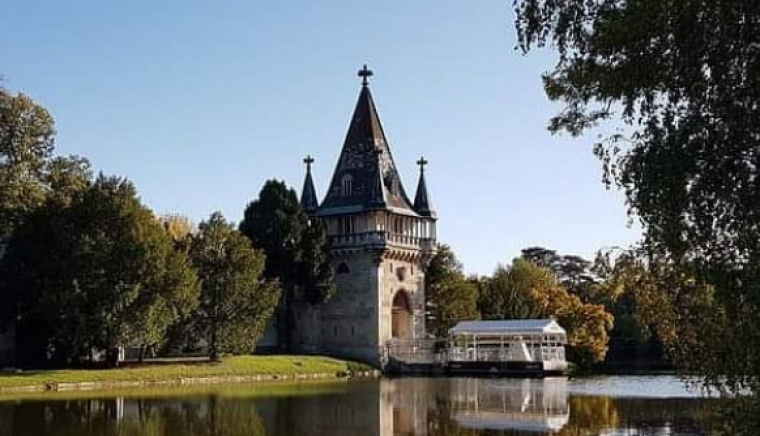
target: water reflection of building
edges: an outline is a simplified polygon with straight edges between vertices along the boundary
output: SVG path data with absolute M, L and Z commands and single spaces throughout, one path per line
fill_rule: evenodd
M 431 428 L 438 428 L 448 423 L 458 427 L 494 430 L 513 430 L 531 432 L 547 433 L 559 430 L 568 423 L 570 413 L 568 399 L 567 380 L 563 378 L 506 380 L 484 379 L 396 379 L 383 384 L 381 390 L 380 410 L 381 436 L 429 435 Z
M 563 378 L 502 380 L 497 382 L 485 379 L 455 379 L 451 381 L 452 417 L 462 427 L 498 430 L 515 430 L 546 433 L 560 430 L 568 423 L 570 414 L 568 401 L 567 380 Z

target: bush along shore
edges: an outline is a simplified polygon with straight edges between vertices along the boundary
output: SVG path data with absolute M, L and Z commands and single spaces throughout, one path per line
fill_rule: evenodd
M 176 362 L 156 364 L 150 363 L 128 366 L 116 369 L 94 370 L 77 369 L 11 372 L 0 374 L 0 393 L 108 389 L 150 386 L 193 385 L 235 383 L 250 383 L 266 381 L 304 380 L 378 377 L 380 373 L 370 366 L 359 363 L 318 356 L 239 356 L 222 359 L 218 362 Z

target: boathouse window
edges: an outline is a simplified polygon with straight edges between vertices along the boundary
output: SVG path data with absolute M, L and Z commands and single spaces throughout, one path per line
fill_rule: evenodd
M 336 326 L 335 325 L 333 329 L 334 337 L 337 338 L 338 334 L 338 327 Z
M 346 263 L 342 263 L 338 266 L 337 271 L 337 273 L 340 274 L 349 274 L 350 272 L 350 270 L 347 264 Z

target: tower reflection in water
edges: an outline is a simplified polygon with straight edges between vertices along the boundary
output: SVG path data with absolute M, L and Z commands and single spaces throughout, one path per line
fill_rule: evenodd
M 484 430 L 515 431 L 533 433 L 549 433 L 559 431 L 569 422 L 570 408 L 568 400 L 567 379 L 563 378 L 500 380 L 478 379 L 397 379 L 383 385 L 381 406 L 390 410 L 390 414 L 381 407 L 381 418 L 387 431 L 381 432 L 381 436 L 425 435 L 439 432 L 443 426 L 459 427 Z

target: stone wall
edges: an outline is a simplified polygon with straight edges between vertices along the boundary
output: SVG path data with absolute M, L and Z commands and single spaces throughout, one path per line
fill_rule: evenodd
M 424 271 L 418 262 L 414 260 L 400 260 L 392 258 L 386 258 L 382 264 L 380 275 L 379 304 L 381 308 L 379 343 L 385 345 L 392 336 L 392 309 L 394 297 L 400 292 L 404 292 L 408 297 L 412 316 L 410 329 L 412 333 L 412 338 L 423 338 L 425 334 L 424 323 L 425 298 L 424 293 Z
M 318 352 L 362 361 L 376 365 L 380 365 L 380 352 L 378 336 L 378 302 L 377 298 L 378 280 L 378 267 L 371 253 L 357 250 L 355 254 L 350 257 L 335 259 L 337 293 L 329 302 L 315 306 L 302 305 L 295 309 L 296 329 L 294 343 L 297 350 L 312 353 Z

